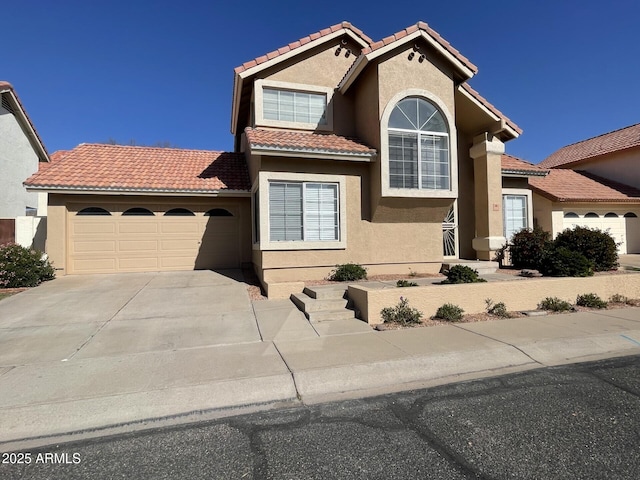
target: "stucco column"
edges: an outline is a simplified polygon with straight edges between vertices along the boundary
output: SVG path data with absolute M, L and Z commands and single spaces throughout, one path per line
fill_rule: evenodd
M 474 137 L 473 145 L 470 150 L 470 155 L 474 162 L 475 212 L 475 220 L 476 230 L 472 245 L 477 254 L 477 258 L 481 260 L 492 260 L 495 256 L 495 252 L 505 244 L 506 240 L 503 234 L 502 192 L 501 156 L 504 152 L 504 145 L 500 140 L 487 133 Z

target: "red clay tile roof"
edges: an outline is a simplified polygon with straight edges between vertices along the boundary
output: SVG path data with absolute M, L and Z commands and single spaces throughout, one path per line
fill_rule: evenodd
M 342 22 L 309 35 L 276 50 L 244 63 L 233 70 L 238 74 L 247 70 L 300 47 L 320 38 L 331 34 L 342 29 L 348 29 L 364 40 L 367 44 L 371 44 L 373 41 L 359 29 L 354 26 L 349 22 L 344 21 Z
M 11 91 L 23 114 L 24 114 L 24 118 L 28 123 L 35 135 L 36 139 L 40 146 L 43 152 L 47 156 L 42 160 L 49 161 L 49 155 L 44 144 L 26 110 L 23 105 L 14 88 L 10 82 L 4 81 L 0 81 L 0 92 L 5 91 Z
M 52 190 L 61 189 L 78 189 L 90 191 L 163 192 L 185 192 L 204 193 L 228 190 L 239 191 L 250 191 L 250 183 L 246 163 L 243 154 L 211 151 L 94 144 L 81 144 L 60 158 L 51 163 L 45 168 L 33 175 L 25 182 L 25 186 Z
M 369 42 L 370 46 L 363 49 L 362 53 L 367 54 L 372 52 L 401 39 L 419 30 L 426 32 L 430 36 L 454 57 L 468 68 L 475 74 L 478 70 L 476 66 L 468 59 L 464 56 L 425 22 L 421 21 L 377 42 Z
M 540 165 L 545 168 L 552 168 L 566 166 L 591 158 L 626 149 L 640 146 L 640 123 L 639 123 L 566 146 L 558 150 L 541 162 Z
M 518 173 L 536 176 L 544 176 L 548 174 L 548 170 L 542 169 L 537 166 L 516 157 L 504 153 L 501 158 L 501 167 L 503 172 L 512 173 Z
M 464 83 L 459 86 L 463 89 L 489 110 L 495 115 L 504 120 L 507 125 L 508 125 L 519 134 L 522 134 L 523 131 L 520 127 L 507 117 L 469 85 L 466 83 Z
M 563 202 L 609 202 L 640 203 L 640 190 L 633 187 L 614 182 L 585 172 L 581 172 L 568 169 L 551 169 L 547 176 L 530 178 L 529 183 L 534 191 L 554 201 Z
M 323 153 L 328 153 L 361 155 L 376 155 L 376 150 L 362 143 L 357 139 L 353 139 L 332 134 L 323 134 L 304 132 L 298 132 L 282 130 L 272 130 L 258 129 L 247 127 L 245 131 L 248 141 L 252 148 L 267 148 L 277 150 Z

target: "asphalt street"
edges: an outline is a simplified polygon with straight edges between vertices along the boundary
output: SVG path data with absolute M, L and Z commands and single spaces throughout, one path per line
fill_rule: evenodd
M 116 478 L 155 479 L 558 479 L 640 479 L 640 355 L 583 364 L 576 364 L 371 398 L 307 406 L 232 417 L 202 423 L 137 432 L 26 451 L 2 452 L 1 479 L 112 479 Z

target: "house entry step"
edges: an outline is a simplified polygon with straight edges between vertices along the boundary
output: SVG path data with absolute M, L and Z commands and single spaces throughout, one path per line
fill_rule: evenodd
M 348 300 L 346 297 L 346 287 L 343 285 L 322 285 L 324 286 L 306 287 L 302 293 L 291 294 L 290 300 L 301 310 L 309 321 L 313 323 L 349 319 L 355 319 L 355 312 L 347 308 L 348 306 Z
M 477 271 L 479 275 L 482 275 L 496 273 L 499 267 L 499 263 L 495 261 L 466 260 L 465 260 L 455 260 L 443 262 L 441 272 L 448 270 L 455 265 L 462 265 L 467 266 Z

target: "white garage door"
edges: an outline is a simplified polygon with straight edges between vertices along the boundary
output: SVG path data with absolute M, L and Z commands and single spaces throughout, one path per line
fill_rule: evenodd
M 611 211 L 589 211 L 585 212 L 569 211 L 564 211 L 563 229 L 572 228 L 576 225 L 608 231 L 618 245 L 618 254 L 625 254 L 636 248 L 639 241 L 637 230 L 637 216 L 633 213 L 629 212 Z
M 68 210 L 68 238 L 67 271 L 72 274 L 129 272 L 226 268 L 238 268 L 240 264 L 239 245 L 239 224 L 237 214 L 232 208 L 212 208 L 204 212 L 182 207 L 158 209 L 148 205 L 122 208 L 117 211 L 97 206 Z

